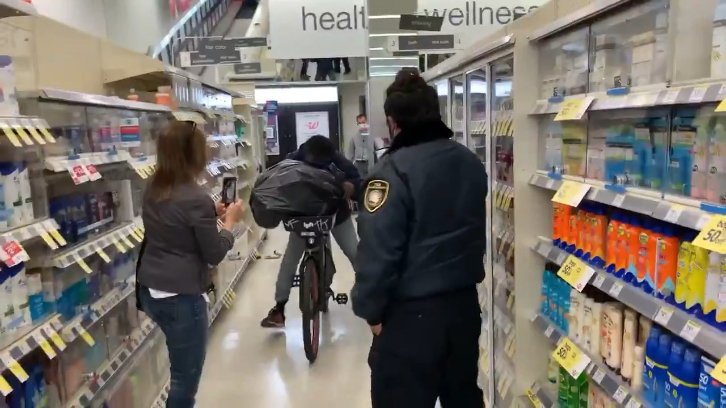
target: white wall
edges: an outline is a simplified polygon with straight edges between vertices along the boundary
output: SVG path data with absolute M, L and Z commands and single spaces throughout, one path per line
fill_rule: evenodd
M 111 41 L 137 52 L 146 53 L 149 46 L 157 44 L 169 31 L 177 20 L 169 13 L 169 0 L 90 0 L 105 4 L 105 14 L 108 37 Z
M 368 87 L 367 91 L 368 97 L 368 117 L 370 125 L 370 131 L 372 135 L 385 137 L 389 137 L 389 135 L 384 112 L 385 92 L 388 86 L 392 83 L 395 78 L 394 76 L 381 76 L 379 77 L 371 77 L 368 82 Z
M 101 0 L 34 0 L 33 4 L 40 14 L 58 21 L 64 24 L 98 37 L 107 37 L 106 16 L 104 12 L 104 2 Z M 115 0 L 122 4 L 124 0 Z
M 340 102 L 340 112 L 341 118 L 340 125 L 342 134 L 341 143 L 341 150 L 344 154 L 349 141 L 357 132 L 356 116 L 361 113 L 359 105 L 360 97 L 366 95 L 366 83 L 345 83 L 338 86 Z

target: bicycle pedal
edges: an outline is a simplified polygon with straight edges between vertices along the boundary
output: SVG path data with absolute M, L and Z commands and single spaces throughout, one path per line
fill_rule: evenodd
M 334 298 L 335 302 L 341 305 L 343 305 L 347 304 L 349 300 L 349 296 L 346 294 L 337 294 Z
M 293 279 L 293 287 L 299 287 L 301 283 L 301 279 L 300 275 L 295 275 Z

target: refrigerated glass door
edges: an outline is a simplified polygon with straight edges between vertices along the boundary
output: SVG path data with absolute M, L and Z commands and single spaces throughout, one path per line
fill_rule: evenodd
M 449 126 L 451 122 L 449 112 L 449 85 L 447 79 L 443 79 L 436 82 L 435 85 L 437 92 L 439 103 L 439 107 L 442 120 Z
M 458 76 L 450 79 L 449 83 L 450 87 L 449 93 L 451 96 L 451 128 L 454 133 L 454 140 L 465 145 L 464 134 L 464 85 L 462 76 Z
M 468 124 L 467 131 L 468 136 L 467 139 L 469 148 L 476 153 L 483 163 L 487 162 L 486 158 L 487 136 L 487 117 L 486 113 L 488 84 L 486 70 L 484 69 L 478 69 L 471 72 L 466 75 L 467 87 L 467 120 Z
M 494 369 L 493 384 L 495 384 L 494 406 L 509 407 L 514 396 L 513 385 L 515 381 L 513 360 L 515 339 L 514 292 L 514 227 L 513 140 L 513 97 L 512 93 L 513 57 L 509 56 L 491 63 L 491 73 L 490 92 L 492 96 L 490 120 L 491 165 L 490 165 L 492 237 L 492 281 Z

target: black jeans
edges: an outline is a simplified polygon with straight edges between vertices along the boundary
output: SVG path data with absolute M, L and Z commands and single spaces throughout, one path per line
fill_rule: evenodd
M 478 341 L 481 330 L 481 313 L 476 288 L 430 298 L 410 301 L 392 305 L 385 317 L 381 334 L 374 339 L 369 358 L 371 368 L 372 408 L 433 408 L 439 398 L 444 408 L 481 408 L 483 404 L 483 395 L 477 384 L 479 347 Z
M 140 299 L 143 310 L 161 329 L 165 336 L 171 367 L 170 388 L 166 408 L 193 408 L 205 360 L 208 335 L 208 314 L 207 303 L 201 295 L 179 295 L 162 299 L 156 299 L 152 298 L 147 288 L 141 287 Z

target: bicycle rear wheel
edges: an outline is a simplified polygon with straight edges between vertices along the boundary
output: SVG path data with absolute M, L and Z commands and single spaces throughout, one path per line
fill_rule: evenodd
M 303 275 L 300 290 L 303 331 L 303 343 L 307 359 L 312 363 L 316 360 L 318 353 L 320 338 L 320 321 L 321 317 L 320 302 L 320 296 L 325 296 L 320 290 L 320 278 L 318 268 L 315 261 L 312 257 L 308 257 L 304 262 L 303 268 Z

